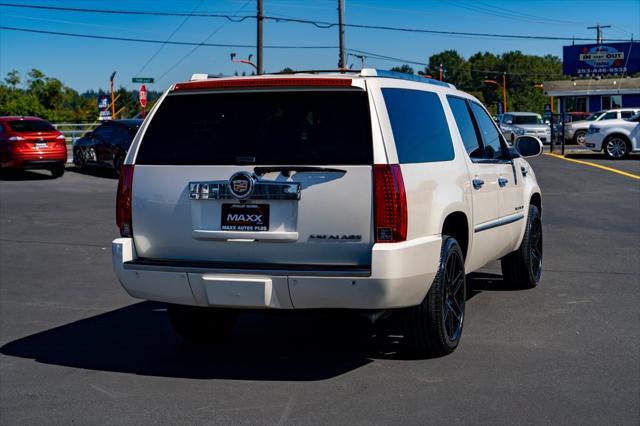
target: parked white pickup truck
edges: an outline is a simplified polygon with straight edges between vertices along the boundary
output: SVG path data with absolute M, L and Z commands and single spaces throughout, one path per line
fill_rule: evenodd
M 186 339 L 200 341 L 229 333 L 239 310 L 335 308 L 358 310 L 368 314 L 390 311 L 403 317 L 406 346 L 418 354 L 443 355 L 452 352 L 460 341 L 465 315 L 466 275 L 500 258 L 507 285 L 534 288 L 540 279 L 542 267 L 541 193 L 534 172 L 524 157 L 541 154 L 541 140 L 527 135 L 515 140 L 515 148 L 509 148 L 489 114 L 477 99 L 444 82 L 369 68 L 355 73 L 268 75 L 255 77 L 201 78 L 173 85 L 163 96 L 136 135 L 122 170 L 117 195 L 117 224 L 122 237 L 113 241 L 113 265 L 118 278 L 130 296 L 168 303 L 169 318 L 176 331 Z

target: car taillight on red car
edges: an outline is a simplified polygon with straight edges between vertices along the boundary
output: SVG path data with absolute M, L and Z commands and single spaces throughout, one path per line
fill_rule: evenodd
M 120 174 L 117 192 L 116 207 L 116 223 L 122 237 L 132 237 L 132 186 L 134 169 L 134 165 L 123 165 Z
M 375 241 L 379 243 L 405 241 L 407 236 L 407 225 L 408 219 L 406 194 L 400 166 L 397 164 L 384 164 L 380 165 L 374 165 L 373 172 L 374 181 L 375 237 Z

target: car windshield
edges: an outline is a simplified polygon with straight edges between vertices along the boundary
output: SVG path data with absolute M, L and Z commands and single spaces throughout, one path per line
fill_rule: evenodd
M 601 111 L 594 113 L 589 116 L 584 120 L 588 121 L 594 121 L 598 119 L 599 117 L 605 113 L 605 111 Z
M 543 124 L 543 122 L 540 116 L 536 115 L 514 115 L 513 118 L 513 124 Z
M 45 121 L 41 120 L 13 120 L 8 122 L 9 127 L 15 132 L 19 133 L 38 132 L 45 132 L 56 131 L 56 128 L 49 123 Z

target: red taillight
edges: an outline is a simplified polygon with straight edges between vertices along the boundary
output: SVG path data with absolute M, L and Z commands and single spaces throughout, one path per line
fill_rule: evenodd
M 121 169 L 117 192 L 116 207 L 116 223 L 122 237 L 132 237 L 132 185 L 134 169 L 134 165 L 123 165 Z
M 373 174 L 374 179 L 375 211 L 375 241 L 380 243 L 385 242 L 398 242 L 406 240 L 407 232 L 407 207 L 406 194 L 400 166 L 397 164 L 374 165 Z
M 307 86 L 324 87 L 347 87 L 352 85 L 352 78 L 302 78 L 298 77 L 284 78 L 266 78 L 248 78 L 226 79 L 213 79 L 180 83 L 176 84 L 173 91 L 204 89 L 214 89 L 254 87 L 271 87 L 292 86 L 303 87 Z

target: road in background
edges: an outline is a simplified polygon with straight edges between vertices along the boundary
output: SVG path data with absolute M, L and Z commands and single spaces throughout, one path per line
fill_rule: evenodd
M 116 181 L 105 172 L 94 175 L 69 172 L 58 181 L 34 171 L 0 181 L 0 424 L 19 424 L 281 423 L 363 423 L 508 424 L 519 423 L 638 424 L 640 420 L 640 188 L 637 180 L 583 165 L 545 156 L 532 161 L 543 190 L 545 254 L 543 280 L 536 290 L 514 291 L 504 287 L 495 264 L 472 278 L 462 345 L 450 357 L 422 360 L 403 359 L 394 352 L 394 346 L 355 339 L 343 316 L 293 313 L 245 315 L 230 342 L 215 348 L 196 348 L 183 344 L 170 330 L 162 304 L 131 300 L 120 287 L 111 269 L 110 241 L 116 236 L 114 212 Z M 638 170 L 637 157 L 613 165 Z

